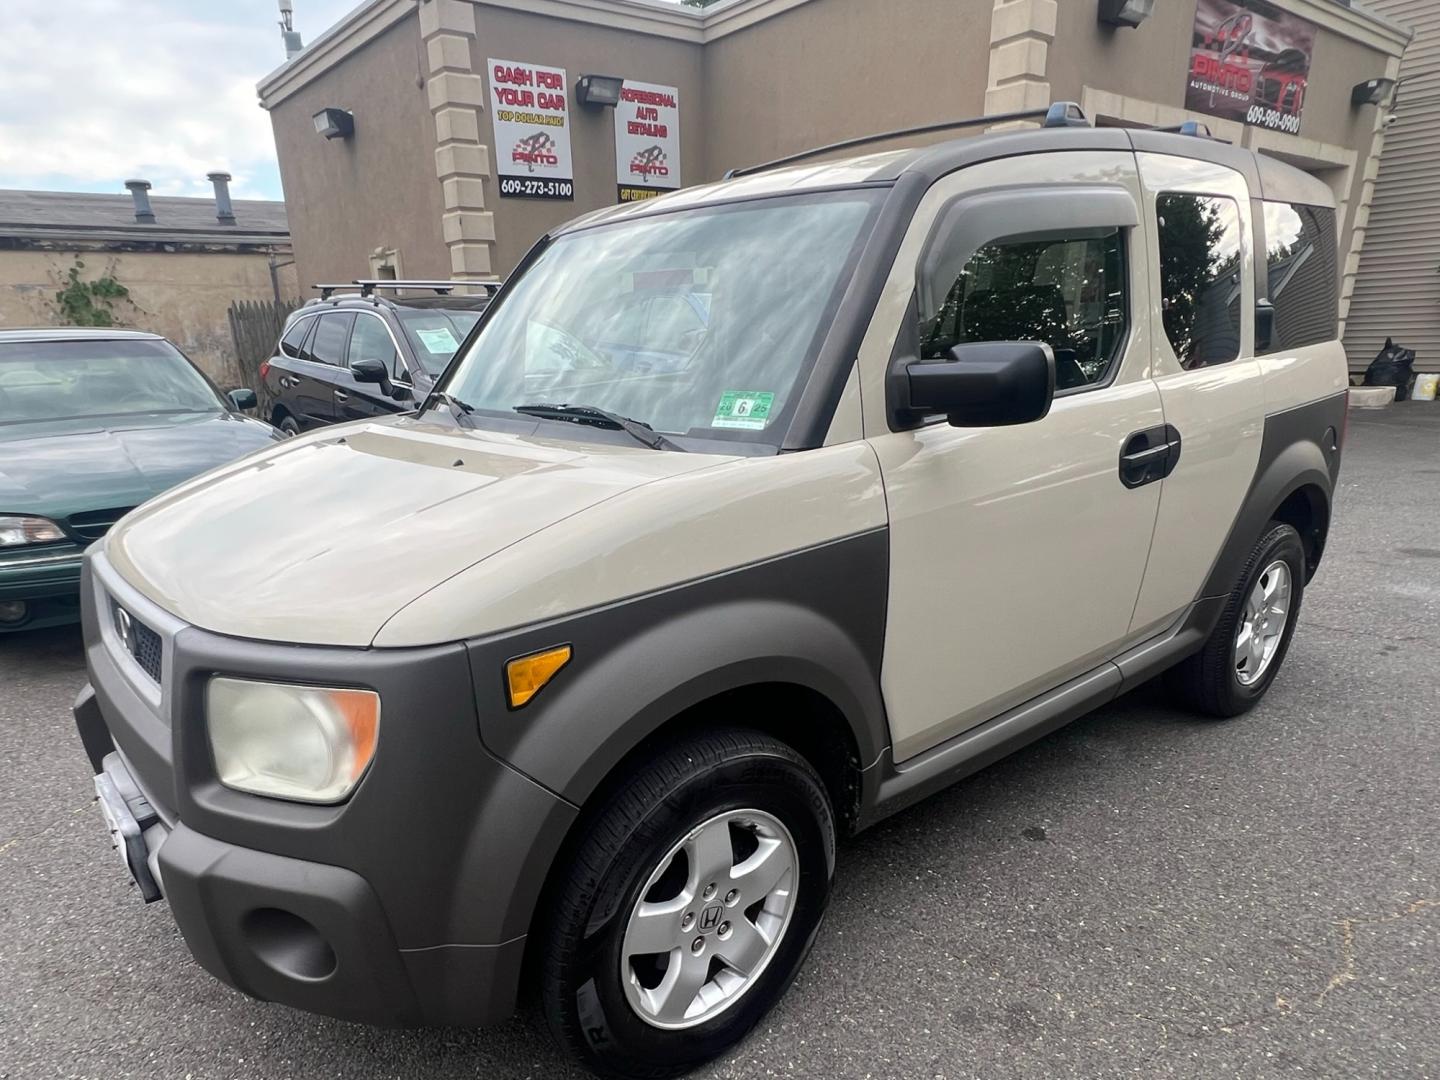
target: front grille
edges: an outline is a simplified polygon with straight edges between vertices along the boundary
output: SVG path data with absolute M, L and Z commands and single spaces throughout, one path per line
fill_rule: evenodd
M 78 513 L 70 516 L 65 523 L 69 531 L 76 537 L 85 541 L 99 540 L 119 519 L 135 507 L 121 507 Z
M 112 606 L 116 632 L 122 646 L 149 677 L 158 683 L 161 677 L 163 648 L 160 635 L 117 603 Z

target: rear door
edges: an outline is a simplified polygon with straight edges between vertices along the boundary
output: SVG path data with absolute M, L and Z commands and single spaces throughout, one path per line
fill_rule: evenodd
M 1242 174 L 1225 166 L 1162 154 L 1139 153 L 1145 219 L 1156 304 L 1150 316 L 1154 345 L 1154 382 L 1160 393 L 1166 423 L 1179 438 L 1179 456 L 1160 485 L 1160 505 L 1148 570 L 1131 626 L 1137 633 L 1154 632 L 1175 619 L 1200 593 L 1239 511 L 1258 464 L 1266 410 L 1264 375 L 1254 349 L 1255 278 L 1252 209 L 1249 188 Z
M 1163 427 L 1159 392 L 1150 378 L 1151 285 L 1140 218 L 1140 186 L 1133 153 L 1118 150 L 1038 154 L 978 164 L 937 181 L 916 212 L 861 352 L 865 430 L 883 471 L 890 518 L 890 582 L 882 681 L 897 761 L 902 761 L 1099 665 L 1126 646 L 1159 503 L 1158 483 L 1124 483 L 1121 452 L 1135 433 Z M 962 342 L 1033 339 L 1050 344 L 1057 358 L 1057 398 L 1044 420 L 1012 427 L 954 429 L 941 418 L 913 429 L 897 428 L 886 397 L 886 373 Z
M 339 383 L 349 375 L 344 367 L 349 336 L 355 319 L 355 313 L 332 311 L 319 316 L 318 325 L 306 345 L 306 355 L 296 400 L 306 419 L 301 421 L 302 428 L 331 423 L 339 419 L 340 396 L 346 393 Z

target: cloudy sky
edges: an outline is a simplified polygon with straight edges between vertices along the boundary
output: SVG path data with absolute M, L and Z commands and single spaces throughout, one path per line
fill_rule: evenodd
M 236 197 L 282 198 L 269 119 L 256 103 L 255 84 L 284 61 L 276 0 L 0 0 L 0 187 L 124 193 L 123 180 L 134 176 L 151 180 L 155 194 L 208 195 L 207 172 L 220 168 L 233 173 Z M 295 25 L 308 45 L 361 0 L 294 0 Z

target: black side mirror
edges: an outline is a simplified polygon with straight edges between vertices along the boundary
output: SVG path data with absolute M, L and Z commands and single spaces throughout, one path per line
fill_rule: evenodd
M 387 394 L 392 394 L 394 389 L 385 363 L 377 359 L 362 359 L 351 364 L 350 369 L 357 382 L 378 384 L 383 392 Z
M 1275 323 L 1275 309 L 1271 301 L 1267 299 L 1260 299 L 1255 303 L 1255 351 L 1257 355 L 1269 352 L 1273 346 Z
M 239 411 L 246 411 L 255 409 L 258 404 L 258 399 L 254 390 L 247 388 L 239 388 L 229 392 L 227 396 L 235 409 Z
M 960 344 L 952 348 L 947 359 L 910 362 L 906 368 L 910 411 L 914 414 L 944 414 L 951 426 L 966 427 L 1006 426 L 1038 421 L 1047 415 L 1055 392 L 1055 359 L 1050 346 L 1037 342 L 989 342 Z

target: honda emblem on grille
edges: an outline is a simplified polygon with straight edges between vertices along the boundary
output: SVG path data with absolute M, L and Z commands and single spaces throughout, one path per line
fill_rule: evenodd
M 121 644 L 125 651 L 133 656 L 136 650 L 134 639 L 131 616 L 125 609 L 117 605 L 114 609 L 114 618 L 115 628 Z

